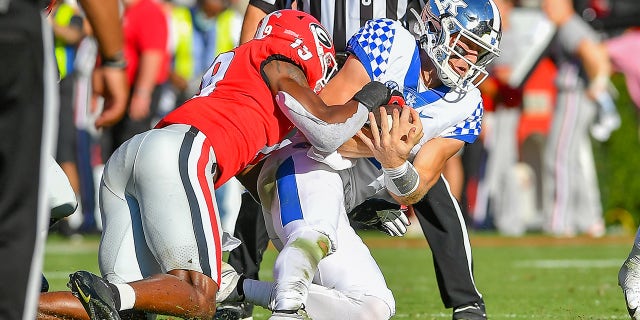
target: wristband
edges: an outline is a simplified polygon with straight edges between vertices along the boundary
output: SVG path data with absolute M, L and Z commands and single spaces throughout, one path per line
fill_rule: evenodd
M 389 169 L 385 168 L 382 168 L 384 175 L 384 181 L 388 191 L 398 196 L 404 197 L 412 193 L 418 188 L 419 182 L 419 174 L 413 165 L 406 160 L 401 166 Z
M 358 101 L 364 106 L 371 112 L 375 108 L 387 104 L 391 96 L 391 90 L 382 83 L 375 81 L 371 81 L 365 85 L 362 89 L 355 94 L 352 99 Z
M 116 54 L 111 57 L 107 58 L 108 57 L 102 57 L 101 62 L 101 66 L 104 67 L 110 68 L 125 69 L 127 65 L 125 58 L 124 60 L 124 55 L 122 51 L 118 51 Z

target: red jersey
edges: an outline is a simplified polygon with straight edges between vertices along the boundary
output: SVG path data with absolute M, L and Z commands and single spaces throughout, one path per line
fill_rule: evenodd
M 322 87 L 331 75 L 328 69 L 327 60 L 335 61 L 333 47 L 327 33 L 313 17 L 300 11 L 284 10 L 275 12 L 264 18 L 258 30 L 256 38 L 229 52 L 219 54 L 203 77 L 199 94 L 170 113 L 161 120 L 156 127 L 162 127 L 172 124 L 187 124 L 195 127 L 205 134 L 213 146 L 216 156 L 219 176 L 215 184 L 216 188 L 264 155 L 278 148 L 279 144 L 294 127 L 293 123 L 289 120 L 276 104 L 274 97 L 261 74 L 261 66 L 271 60 L 276 59 L 290 62 L 300 67 L 307 77 L 310 87 L 315 88 Z

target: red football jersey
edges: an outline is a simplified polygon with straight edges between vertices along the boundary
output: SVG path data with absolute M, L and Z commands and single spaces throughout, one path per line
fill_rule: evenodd
M 171 112 L 160 121 L 156 127 L 162 127 L 172 124 L 186 124 L 194 126 L 204 133 L 210 141 L 216 154 L 219 176 L 214 186 L 218 187 L 246 167 L 259 159 L 264 155 L 278 148 L 278 145 L 295 126 L 278 107 L 272 94 L 261 74 L 261 65 L 270 60 L 277 59 L 291 62 L 300 67 L 307 77 L 310 87 L 317 91 L 322 88 L 335 69 L 335 52 L 330 38 L 326 30 L 311 16 L 303 12 L 290 10 L 275 11 L 263 19 L 254 39 L 229 52 L 219 54 L 203 77 L 199 94 Z

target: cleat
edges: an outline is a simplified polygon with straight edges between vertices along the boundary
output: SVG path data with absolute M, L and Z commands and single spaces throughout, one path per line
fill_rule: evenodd
M 216 308 L 216 312 L 214 318 L 214 320 L 241 320 L 242 318 L 242 311 L 240 307 L 239 306 L 231 305 L 223 305 L 225 306 L 220 306 Z
M 296 310 L 273 310 L 272 314 L 269 319 L 270 320 L 290 320 L 294 319 L 305 320 L 309 320 L 311 319 L 308 315 L 304 308 L 304 304 L 300 309 Z
M 485 320 L 487 319 L 485 307 L 484 303 L 481 299 L 479 302 L 475 302 L 470 304 L 459 306 L 453 309 L 453 313 L 452 320 Z
M 273 312 L 269 319 L 270 320 L 284 320 L 301 319 L 305 319 L 300 315 L 299 315 L 296 313 L 277 312 Z
M 229 264 L 225 262 L 222 262 L 221 275 L 221 280 L 216 297 L 216 303 L 229 302 L 238 302 L 244 300 L 244 296 L 241 296 L 238 292 L 238 283 L 242 284 L 243 276 L 237 273 L 233 267 Z
M 630 257 L 625 261 L 620 270 L 618 276 L 618 283 L 622 289 L 624 296 L 628 312 L 631 318 L 635 320 L 640 320 L 640 310 L 638 310 L 640 306 L 640 257 L 634 256 L 635 257 Z
M 68 286 L 75 297 L 79 299 L 91 320 L 121 320 L 115 305 L 115 301 L 113 292 L 109 286 L 108 282 L 102 278 L 87 271 L 78 271 L 70 275 L 70 279 Z
M 215 320 L 253 320 L 252 314 L 253 312 L 253 305 L 244 301 L 239 303 L 227 303 L 218 305 L 214 319 Z

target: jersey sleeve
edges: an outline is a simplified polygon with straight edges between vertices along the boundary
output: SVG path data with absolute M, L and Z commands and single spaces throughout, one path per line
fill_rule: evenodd
M 413 107 L 418 113 L 423 126 L 423 136 L 419 144 L 415 146 L 412 153 L 417 152 L 422 145 L 428 141 L 437 137 L 452 138 L 470 143 L 475 142 L 480 133 L 483 113 L 483 106 L 481 96 L 479 90 L 475 89 L 463 94 L 458 93 L 443 85 L 443 86 L 419 93 L 415 90 L 411 88 L 405 88 L 405 96 L 407 104 Z
M 393 81 L 401 90 L 403 86 L 416 87 L 420 68 L 419 53 L 419 47 L 410 32 L 403 28 L 400 22 L 384 18 L 369 21 L 349 39 L 346 51 L 356 56 L 366 70 L 372 80 L 387 84 Z
M 483 106 L 481 100 L 469 116 L 469 117 L 444 131 L 441 135 L 441 137 L 450 138 L 454 138 L 463 141 L 467 143 L 471 143 L 475 142 L 479 135 L 481 131 L 481 122 L 483 114 Z

